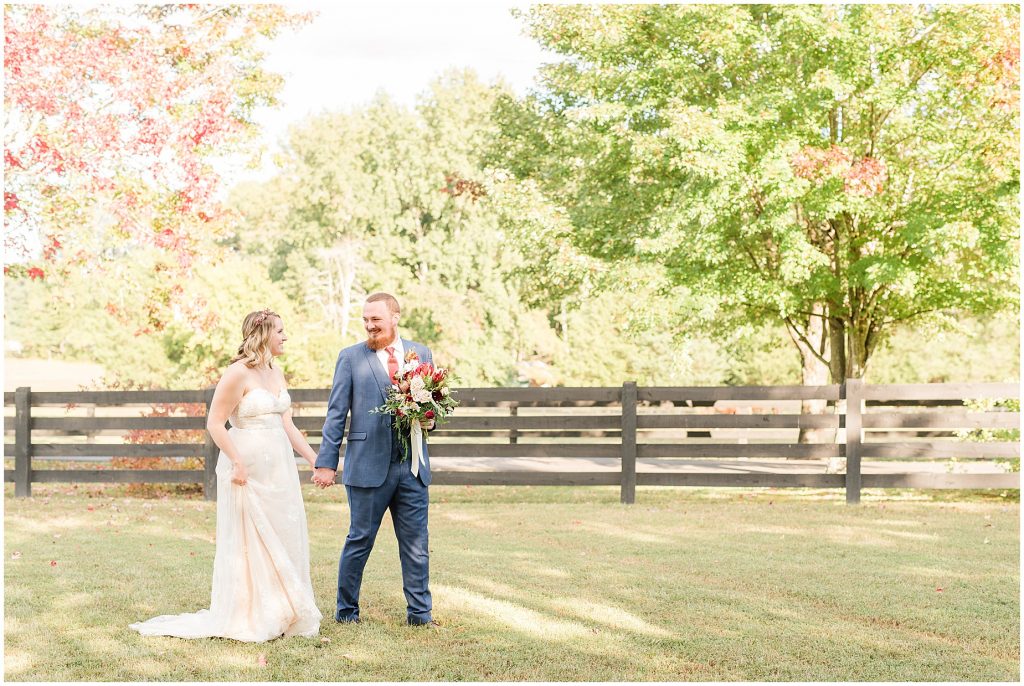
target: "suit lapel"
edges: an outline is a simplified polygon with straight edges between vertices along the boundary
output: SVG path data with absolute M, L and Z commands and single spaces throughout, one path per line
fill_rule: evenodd
M 364 345 L 364 357 L 377 383 L 382 399 L 387 400 L 387 390 L 392 385 L 387 378 L 387 372 L 382 366 L 375 352 L 370 349 L 368 345 Z

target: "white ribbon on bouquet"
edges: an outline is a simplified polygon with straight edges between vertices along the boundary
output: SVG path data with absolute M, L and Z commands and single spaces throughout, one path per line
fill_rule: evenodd
M 410 437 L 411 449 L 411 470 L 413 475 L 418 477 L 419 465 L 421 464 L 426 465 L 423 448 L 423 431 L 418 419 L 413 419 L 411 423 Z

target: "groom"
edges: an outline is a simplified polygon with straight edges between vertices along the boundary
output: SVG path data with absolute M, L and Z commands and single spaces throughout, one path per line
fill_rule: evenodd
M 369 413 L 372 409 L 384 404 L 391 380 L 410 351 L 416 351 L 421 362 L 432 363 L 432 352 L 425 346 L 399 337 L 396 331 L 401 312 L 398 301 L 388 293 L 374 293 L 367 298 L 363 310 L 363 323 L 368 336 L 367 341 L 343 349 L 338 356 L 321 443 L 312 479 L 321 489 L 333 484 L 339 461 L 340 444 L 346 425 L 346 416 L 351 413 L 342 479 L 347 491 L 350 513 L 350 526 L 339 564 L 336 622 L 359 622 L 359 595 L 363 571 L 385 511 L 390 510 L 398 542 L 408 623 L 412 625 L 434 625 L 431 614 L 432 600 L 428 585 L 428 488 L 431 478 L 426 442 L 423 447 L 424 461 L 414 475 L 410 461 L 403 453 L 402 442 L 394 436 L 391 415 Z

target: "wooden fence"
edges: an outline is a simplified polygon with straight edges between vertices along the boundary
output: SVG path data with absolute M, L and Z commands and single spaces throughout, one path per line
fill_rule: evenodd
M 637 485 L 845 488 L 848 503 L 859 503 L 861 488 L 1019 488 L 1019 473 L 863 473 L 862 460 L 983 460 L 1020 458 L 1019 440 L 969 441 L 958 432 L 983 429 L 1006 431 L 1019 428 L 1019 414 L 990 401 L 1020 398 L 1017 384 L 942 384 L 866 385 L 857 379 L 830 386 L 638 387 L 634 382 L 611 388 L 468 388 L 457 391 L 461 406 L 451 421 L 431 435 L 432 458 L 565 458 L 609 462 L 610 457 L 619 469 L 592 471 L 432 470 L 435 485 L 618 485 L 623 503 L 634 503 Z M 5 481 L 14 481 L 16 497 L 30 496 L 32 482 L 202 483 L 207 499 L 216 499 L 216 447 L 205 432 L 205 416 L 144 416 L 147 406 L 161 405 L 209 407 L 213 391 L 103 391 L 35 392 L 26 387 L 4 394 L 5 412 L 6 457 L 14 456 L 14 469 L 5 469 Z M 204 469 L 37 469 L 32 460 L 70 460 L 118 457 L 201 457 Z M 328 389 L 291 390 L 296 426 L 307 433 L 315 450 L 326 410 Z M 822 470 L 778 473 L 744 470 L 744 460 L 845 458 L 845 474 Z M 202 430 L 206 442 L 125 443 L 125 431 Z M 637 459 L 653 465 L 679 458 L 719 465 L 727 458 L 729 469 L 703 472 L 637 471 Z M 801 429 L 824 429 L 832 435 L 827 442 L 797 443 L 796 433 Z M 800 400 L 828 400 L 827 414 L 800 414 Z M 989 400 L 988 407 L 971 409 L 970 400 Z M 97 437 L 113 437 L 114 442 L 96 442 Z

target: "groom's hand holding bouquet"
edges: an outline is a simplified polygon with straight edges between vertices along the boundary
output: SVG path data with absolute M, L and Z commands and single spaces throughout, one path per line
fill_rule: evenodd
M 438 424 L 443 424 L 458 405 L 450 386 L 452 377 L 448 369 L 435 367 L 427 363 L 421 363 L 415 351 L 410 351 L 394 376 L 385 404 L 370 411 L 377 414 L 388 414 L 394 417 L 394 431 L 403 444 L 403 461 L 408 458 L 408 449 L 411 436 L 420 435 L 422 430 L 431 430 Z

